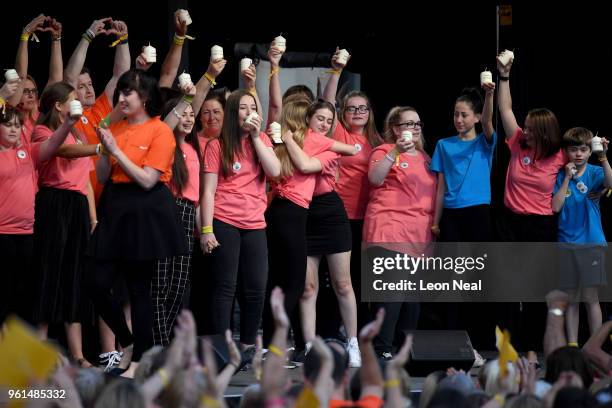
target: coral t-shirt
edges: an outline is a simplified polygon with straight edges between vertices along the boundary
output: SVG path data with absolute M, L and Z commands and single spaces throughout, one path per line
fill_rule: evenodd
M 199 201 L 200 171 L 200 162 L 197 153 L 190 143 L 182 143 L 180 146 L 183 153 L 184 160 L 188 174 L 188 179 L 180 195 L 179 195 L 171 182 L 169 186 L 174 196 L 183 198 L 192 201 L 197 206 Z
M 534 160 L 534 149 L 523 149 L 520 143 L 523 137 L 523 130 L 519 127 L 511 138 L 506 141 L 511 153 L 506 179 L 504 203 L 509 209 L 518 214 L 552 215 L 552 196 L 557 176 L 560 170 L 567 162 L 567 158 L 562 148 L 550 157 Z
M 25 144 L 18 148 L 0 151 L 0 234 L 33 234 L 35 195 L 37 191 L 37 175 L 36 168 L 40 165 L 39 158 L 40 143 Z
M 250 230 L 266 228 L 264 213 L 266 209 L 266 178 L 249 135 L 241 139 L 242 155 L 235 155 L 232 167 L 232 174 L 227 177 L 222 176 L 221 147 L 218 139 L 209 140 L 205 150 L 204 172 L 217 174 L 218 178 L 214 206 L 214 218 L 239 228 Z M 272 149 L 272 144 L 265 133 L 260 133 L 259 137 L 268 148 Z
M 344 156 L 339 159 L 340 167 L 336 189 L 344 204 L 349 219 L 363 219 L 368 201 L 369 191 L 369 182 L 367 178 L 369 158 L 372 151 L 372 147 L 365 136 L 350 132 L 339 122 L 334 131 L 333 139 L 347 144 L 356 146 L 359 151 L 355 156 Z
M 89 180 L 89 174 L 93 167 L 93 163 L 89 157 L 75 158 L 62 158 L 58 156 L 54 156 L 42 165 L 39 171 L 39 176 L 38 183 L 40 187 L 47 187 L 75 191 L 87 196 L 87 187 Z M 32 143 L 39 143 L 43 142 L 52 136 L 53 131 L 47 127 L 42 125 L 37 125 L 32 134 Z M 70 132 L 63 143 L 69 145 L 82 144 L 81 140 L 77 138 Z

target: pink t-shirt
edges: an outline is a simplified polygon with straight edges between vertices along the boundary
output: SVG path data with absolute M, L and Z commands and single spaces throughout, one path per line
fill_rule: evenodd
M 324 164 L 322 170 L 317 176 L 313 196 L 319 196 L 324 194 L 329 193 L 335 190 L 339 169 L 339 159 L 334 159 L 336 160 L 327 161 L 325 165 Z
M 567 163 L 567 157 L 562 149 L 548 158 L 534 160 L 534 149 L 522 149 L 520 143 L 523 136 L 522 128 L 518 128 L 511 138 L 506 141 L 511 153 L 506 180 L 504 203 L 506 207 L 518 214 L 552 215 L 552 195 L 558 172 Z
M 39 165 L 39 157 L 40 143 L 31 143 L 15 149 L 0 151 L 0 234 L 33 234 L 35 195 L 37 191 L 37 184 L 36 169 Z
M 340 163 L 340 167 L 336 190 L 343 201 L 349 219 L 363 219 L 368 201 L 369 187 L 369 183 L 367 175 L 369 158 L 372 151 L 372 147 L 365 136 L 353 133 L 351 133 L 339 122 L 335 128 L 333 138 L 341 142 L 351 145 L 355 145 L 360 150 L 355 156 L 344 156 L 339 159 Z
M 92 159 L 88 157 L 68 159 L 55 156 L 42 165 L 39 172 L 39 186 L 75 191 L 85 195 L 87 194 L 87 187 L 89 180 L 89 173 L 93 168 Z M 32 142 L 37 143 L 42 142 L 50 138 L 54 131 L 43 125 L 37 125 L 32 134 Z M 64 144 L 82 144 L 70 132 L 64 142 Z
M 183 153 L 183 157 L 185 162 L 188 173 L 188 178 L 187 182 L 183 188 L 180 197 L 191 201 L 197 206 L 199 199 L 200 171 L 200 163 L 195 149 L 188 143 L 182 143 L 180 146 Z M 174 196 L 177 196 L 177 192 L 172 183 L 170 183 L 170 188 Z
M 313 196 L 317 174 L 318 173 L 304 174 L 295 169 L 293 174 L 277 183 L 271 181 L 271 187 L 273 194 L 287 199 L 304 208 L 308 208 Z M 335 141 L 309 129 L 304 139 L 303 150 L 308 156 L 316 158 L 320 161 L 323 167 L 338 157 L 338 154 L 328 151 Z
M 215 195 L 214 212 L 214 218 L 241 229 L 262 229 L 266 227 L 264 215 L 267 203 L 266 196 L 266 179 L 253 145 L 249 136 L 242 138 L 242 157 L 235 156 L 233 166 L 233 174 L 227 178 L 222 175 L 221 164 L 221 147 L 218 139 L 211 140 L 208 144 L 206 149 L 204 167 L 205 172 L 218 174 L 218 181 Z M 260 138 L 268 148 L 272 149 L 272 144 L 265 133 L 260 133 Z
M 371 243 L 402 243 L 427 244 L 433 240 L 431 228 L 433 222 L 437 184 L 437 176 L 429 170 L 430 158 L 419 151 L 415 157 L 403 152 L 391 168 L 382 185 L 370 187 L 370 197 L 364 220 L 363 241 Z M 391 144 L 385 144 L 374 149 L 371 155 L 370 166 L 381 160 L 387 160 L 383 157 L 395 146 Z M 419 245 L 416 252 L 421 252 L 423 246 Z

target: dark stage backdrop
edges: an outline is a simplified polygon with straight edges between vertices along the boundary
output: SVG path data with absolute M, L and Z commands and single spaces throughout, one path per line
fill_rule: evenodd
M 496 2 L 465 3 L 461 5 L 445 5 L 441 2 L 404 3 L 378 2 L 366 6 L 355 2 L 343 9 L 300 2 L 289 6 L 255 5 L 233 2 L 172 1 L 117 1 L 81 3 L 73 2 L 14 2 L 3 7 L 1 68 L 12 68 L 21 27 L 40 12 L 57 17 L 64 25 L 62 46 L 66 63 L 83 30 L 88 28 L 93 19 L 108 16 L 125 20 L 129 26 L 131 55 L 136 56 L 142 46 L 150 41 L 158 50 L 158 63 L 151 70 L 156 75 L 172 37 L 171 13 L 180 6 L 188 8 L 194 21 L 188 32 L 197 39 L 188 43 L 182 61 L 195 79 L 205 71 L 212 44 L 224 46 L 226 57 L 231 56 L 234 44 L 240 42 L 266 43 L 281 32 L 287 38 L 289 51 L 333 52 L 336 45 L 349 49 L 354 54 L 348 68 L 362 74 L 362 88 L 372 99 L 377 122 L 380 126 L 388 109 L 398 104 L 415 106 L 426 123 L 427 150 L 431 153 L 438 139 L 454 133 L 452 114 L 454 101 L 464 86 L 478 85 L 479 72 L 485 68 L 495 70 L 496 36 Z M 519 123 L 523 123 L 526 112 L 534 107 L 548 107 L 558 115 L 563 130 L 576 126 L 585 126 L 606 136 L 612 136 L 612 90 L 610 78 L 612 25 L 603 6 L 579 5 L 546 7 L 521 4 L 513 5 L 512 25 L 500 28 L 500 46 L 515 49 L 516 58 L 511 81 L 515 112 Z M 90 47 L 86 64 L 92 71 L 96 88 L 101 91 L 112 72 L 113 50 L 108 47 L 109 39 L 96 39 Z M 50 37 L 43 32 L 40 44 L 30 44 L 30 72 L 42 88 L 47 78 Z M 507 162 L 507 150 L 503 144 L 502 127 L 493 176 L 494 205 L 501 205 Z M 231 58 L 219 83 L 233 88 L 237 86 L 237 61 Z M 611 199 L 602 200 L 607 237 L 612 240 Z M 270 14 L 268 10 L 283 10 L 284 14 Z

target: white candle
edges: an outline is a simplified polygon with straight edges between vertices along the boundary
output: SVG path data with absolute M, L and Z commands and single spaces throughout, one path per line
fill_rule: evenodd
M 254 111 L 250 113 L 245 120 L 246 123 L 251 124 L 253 119 L 258 117 L 258 116 L 257 112 Z
M 591 149 L 593 153 L 596 153 L 603 152 L 603 145 L 601 141 L 603 139 L 599 138 L 601 137 L 595 136 L 591 139 Z
M 408 142 L 413 140 L 413 135 L 411 131 L 405 130 L 406 131 L 402 131 L 401 136 L 402 140 L 403 140 Z
M 223 48 L 217 45 L 214 45 L 211 49 L 211 62 L 220 59 L 224 59 Z
M 252 64 L 252 59 L 246 57 L 242 59 L 240 63 L 240 68 L 241 72 L 248 70 L 249 68 Z
M 272 133 L 272 138 L 274 143 L 278 144 L 283 143 L 281 136 L 281 126 L 280 124 L 276 122 L 272 122 L 271 124 L 270 122 L 270 129 Z
M 180 75 L 178 77 L 179 82 L 179 86 L 182 90 L 183 89 L 189 85 L 192 84 L 192 80 L 190 74 L 184 72 Z
M 7 82 L 10 82 L 19 80 L 19 76 L 16 70 L 14 69 L 7 69 L 5 73 L 5 78 Z
M 143 52 L 145 59 L 147 63 L 155 63 L 156 61 L 156 49 L 150 45 L 150 42 L 149 45 L 144 47 Z
M 484 71 L 480 73 L 480 81 L 481 85 L 487 83 L 491 83 L 493 82 L 492 77 L 492 72 L 487 70 Z
M 192 20 L 187 10 L 181 9 L 179 12 L 179 17 L 180 21 L 185 23 L 187 26 L 191 24 L 192 24 Z
M 286 48 L 286 39 L 280 35 L 279 34 L 273 41 L 273 46 L 277 47 L 281 52 L 285 52 Z
M 498 58 L 498 59 L 502 65 L 506 66 L 509 62 L 513 61 L 514 57 L 514 53 L 513 52 L 508 50 L 504 50 L 500 55 Z
M 341 49 L 338 54 L 338 57 L 336 61 L 338 64 L 343 65 L 343 66 L 347 64 L 349 56 L 350 56 L 349 52 L 345 49 Z
M 79 117 L 82 115 L 83 111 L 82 105 L 81 105 L 80 101 L 76 100 L 72 100 L 69 105 L 70 111 L 70 116 L 73 117 Z

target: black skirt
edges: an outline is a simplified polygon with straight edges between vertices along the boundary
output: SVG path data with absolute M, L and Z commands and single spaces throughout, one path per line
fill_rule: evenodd
M 351 228 L 345 208 L 341 199 L 335 191 L 313 197 L 308 211 L 307 228 L 307 254 L 310 256 L 323 255 L 346 252 L 351 250 L 352 243 Z
M 178 255 L 187 255 L 188 251 L 183 225 L 172 194 L 164 184 L 158 183 L 151 190 L 147 191 L 134 183 L 108 183 L 105 187 L 99 202 L 98 215 L 99 224 L 94 233 L 87 254 L 98 260 L 134 260 L 138 261 L 153 260 L 172 257 Z
M 36 278 L 37 294 L 34 306 L 34 322 L 42 323 L 80 322 L 92 311 L 83 294 L 84 257 L 90 234 L 90 222 L 87 198 L 79 192 L 61 189 L 42 187 L 36 195 L 35 208 L 33 273 Z

